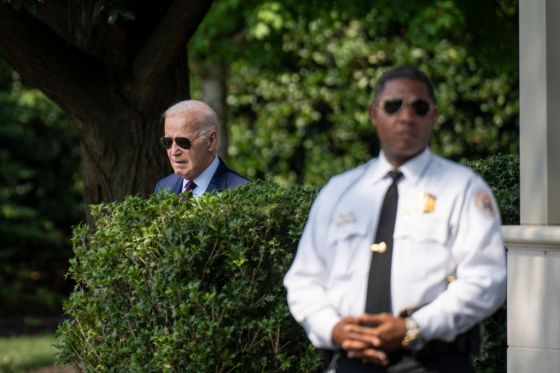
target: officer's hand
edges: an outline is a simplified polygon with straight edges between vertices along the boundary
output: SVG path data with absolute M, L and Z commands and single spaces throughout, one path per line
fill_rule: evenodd
M 369 336 L 373 347 L 380 349 L 386 352 L 392 352 L 402 348 L 402 342 L 406 334 L 406 328 L 404 320 L 387 313 L 382 313 L 380 314 L 366 314 L 356 317 L 357 324 L 354 324 L 348 327 L 350 332 L 364 334 L 364 339 L 362 340 L 369 340 L 365 336 Z
M 346 325 L 356 324 L 356 320 L 352 317 L 345 317 L 336 324 L 333 329 L 331 338 L 334 344 L 339 345 L 337 346 L 342 346 L 344 341 L 351 337 L 347 333 Z
M 358 359 L 362 360 L 365 363 L 371 363 L 383 366 L 389 365 L 389 360 L 387 354 L 380 350 L 373 348 L 367 348 L 362 350 L 353 350 L 347 351 L 347 355 L 349 358 Z
M 367 362 L 371 362 L 382 365 L 387 365 L 388 361 L 387 354 L 374 346 L 379 344 L 379 339 L 371 333 L 372 326 L 360 326 L 357 322 L 357 318 L 347 317 L 337 323 L 333 329 L 332 336 L 333 342 L 345 349 L 349 358 L 357 358 Z

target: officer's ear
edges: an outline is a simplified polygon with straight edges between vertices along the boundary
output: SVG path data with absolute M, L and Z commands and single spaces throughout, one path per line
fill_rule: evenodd
M 433 120 L 434 124 L 436 122 L 439 115 L 439 112 L 436 106 L 435 108 L 434 106 L 433 111 Z
M 369 107 L 368 109 L 369 117 L 373 127 L 375 128 L 376 126 L 377 121 L 378 117 L 378 111 L 379 109 L 377 104 L 375 103 L 377 102 L 373 102 Z
M 431 119 L 432 127 L 432 130 L 436 122 L 439 115 L 439 111 L 438 111 L 437 107 L 434 106 L 431 110 L 431 112 L 427 115 L 430 115 Z

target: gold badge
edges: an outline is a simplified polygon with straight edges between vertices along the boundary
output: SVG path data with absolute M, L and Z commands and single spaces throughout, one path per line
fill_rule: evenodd
M 436 201 L 437 197 L 432 194 L 427 193 L 419 195 L 417 205 L 418 210 L 423 213 L 431 213 L 436 210 L 435 209 L 436 205 Z
M 494 204 L 492 199 L 488 193 L 484 191 L 479 191 L 475 196 L 475 205 L 479 211 L 491 217 L 495 217 L 497 212 Z
M 377 244 L 372 244 L 370 248 L 372 252 L 380 253 L 380 254 L 384 253 L 387 249 L 387 246 L 385 242 L 381 242 Z

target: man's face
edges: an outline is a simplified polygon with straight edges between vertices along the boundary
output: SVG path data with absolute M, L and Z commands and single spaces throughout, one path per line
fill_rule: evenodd
M 432 100 L 429 95 L 427 87 L 420 81 L 407 78 L 397 78 L 386 82 L 384 89 L 369 110 L 370 118 L 374 127 L 377 127 L 377 134 L 386 157 L 393 166 L 398 167 L 421 152 L 428 146 L 431 136 L 433 125 L 437 116 L 437 110 L 432 106 L 425 115 L 418 115 L 411 105 L 404 105 L 401 110 L 393 114 L 388 114 L 382 107 L 382 103 L 389 99 L 402 98 L 406 102 L 410 103 L 417 99 L 421 99 L 433 104 Z
M 164 136 L 174 138 L 181 137 L 185 137 L 191 140 L 191 145 L 190 149 L 184 149 L 180 147 L 173 141 L 171 148 L 166 151 L 175 174 L 188 179 L 193 179 L 199 176 L 210 164 L 214 159 L 216 147 L 216 132 L 212 132 L 208 135 L 201 136 L 202 132 L 199 127 L 196 118 L 193 114 L 178 114 L 178 115 L 167 117 L 164 124 Z

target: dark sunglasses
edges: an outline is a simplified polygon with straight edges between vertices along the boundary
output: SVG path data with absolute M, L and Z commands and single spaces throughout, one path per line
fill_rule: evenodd
M 380 104 L 381 108 L 383 109 L 386 114 L 391 116 L 396 115 L 407 105 L 411 107 L 416 115 L 422 117 L 427 115 L 431 108 L 432 108 L 433 104 L 426 100 L 422 98 L 416 97 L 405 98 L 399 97 L 391 97 L 383 100 Z
M 204 133 L 200 134 L 194 138 L 192 140 L 186 137 L 174 137 L 176 138 L 168 137 L 163 137 L 160 139 L 161 143 L 165 149 L 169 149 L 171 148 L 174 141 L 180 148 L 187 150 L 191 148 L 193 142 L 198 138 L 204 135 Z

